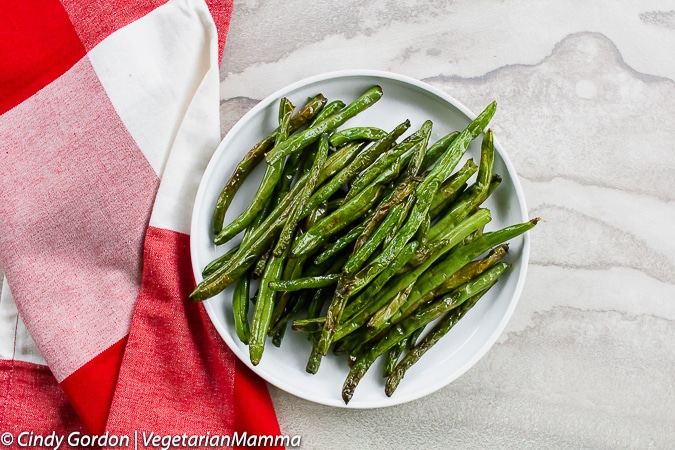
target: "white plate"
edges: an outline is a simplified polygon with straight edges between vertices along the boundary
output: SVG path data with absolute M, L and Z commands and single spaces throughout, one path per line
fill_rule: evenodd
M 250 364 L 247 347 L 237 339 L 231 315 L 231 287 L 205 302 L 206 309 L 214 325 L 231 350 L 259 376 L 281 389 L 302 398 L 325 405 L 353 408 L 374 408 L 404 403 L 431 393 L 445 386 L 468 370 L 488 351 L 503 330 L 514 310 L 524 282 L 529 252 L 529 238 L 525 235 L 511 241 L 507 260 L 514 266 L 451 331 L 414 366 L 410 369 L 392 397 L 385 396 L 381 360 L 375 364 L 360 383 L 348 406 L 341 400 L 341 388 L 348 371 L 345 359 L 329 353 L 323 360 L 319 371 L 315 376 L 304 372 L 311 346 L 302 333 L 288 330 L 280 348 L 276 348 L 268 340 L 262 360 L 257 367 Z M 191 227 L 191 253 L 193 268 L 197 282 L 202 280 L 201 271 L 206 264 L 232 246 L 232 242 L 217 248 L 212 244 L 210 231 L 211 215 L 220 191 L 242 157 L 252 146 L 276 128 L 278 100 L 286 96 L 298 107 L 310 97 L 322 92 L 329 100 L 340 99 L 348 103 L 375 84 L 382 86 L 384 94 L 380 101 L 342 126 L 370 125 L 389 130 L 406 119 L 411 121 L 410 133 L 418 129 L 427 118 L 434 123 L 431 142 L 451 131 L 463 129 L 475 115 L 452 97 L 422 82 L 392 73 L 369 71 L 348 71 L 324 74 L 297 82 L 274 93 L 255 106 L 233 127 L 217 148 L 205 172 L 197 194 Z M 494 217 L 485 230 L 493 230 L 528 220 L 524 197 L 515 171 L 499 143 L 495 140 L 497 154 L 493 170 L 504 178 L 500 186 L 486 203 Z M 226 223 L 241 212 L 254 193 L 262 175 L 261 166 L 243 185 L 228 211 Z M 480 136 L 469 148 L 467 155 L 478 161 L 480 153 Z

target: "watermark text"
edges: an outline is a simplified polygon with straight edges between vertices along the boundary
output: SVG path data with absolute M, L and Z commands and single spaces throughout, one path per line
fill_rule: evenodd
M 135 431 L 130 434 L 112 434 L 107 432 L 100 435 L 90 435 L 79 432 L 72 432 L 68 434 L 60 434 L 54 431 L 44 434 L 28 431 L 23 431 L 16 433 L 6 432 L 0 433 L 0 446 L 26 448 L 59 450 L 73 447 L 82 448 L 90 447 L 94 448 L 105 447 L 112 448 L 169 450 L 175 448 L 205 448 L 256 447 L 260 448 L 271 447 L 280 447 L 293 448 L 301 446 L 301 437 L 297 435 L 293 436 L 285 435 L 261 435 L 236 432 L 229 434 L 214 434 L 207 432 L 203 434 L 162 434 L 144 431 Z

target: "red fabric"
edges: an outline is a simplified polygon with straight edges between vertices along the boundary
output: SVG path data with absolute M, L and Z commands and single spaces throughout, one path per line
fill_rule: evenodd
M 47 367 L 20 361 L 0 360 L 0 427 L 0 433 L 9 432 L 16 437 L 20 432 L 32 431 L 37 435 L 47 435 L 53 431 L 60 435 L 68 434 L 75 431 L 84 433 L 85 429 L 79 420 L 78 416 L 60 387 Z
M 136 0 L 61 0 L 71 20 L 73 27 L 79 36 L 87 51 L 91 49 L 110 34 L 142 17 L 167 1 L 168 0 L 147 0 L 140 2 Z
M 214 20 L 218 34 L 218 61 L 221 62 L 228 29 L 229 28 L 230 20 L 232 13 L 233 1 L 224 0 L 206 0 L 206 3 Z
M 211 434 L 230 435 L 236 430 L 253 434 L 276 435 L 280 432 L 265 385 L 250 372 L 241 370 L 234 355 L 226 346 L 211 323 L 202 305 L 189 302 L 188 295 L 196 287 L 190 264 L 189 236 L 172 231 L 150 227 L 146 235 L 143 284 L 134 316 L 107 428 L 113 434 L 127 433 L 131 430 L 150 431 L 160 434 L 181 434 L 196 429 L 209 430 Z
M 85 48 L 79 39 L 71 24 L 68 16 L 58 0 L 23 0 L 3 2 L 0 12 L 1 23 L 0 30 L 0 115 L 15 106 L 60 76 L 86 54 Z
M 237 359 L 235 368 L 234 389 L 234 430 L 241 433 L 247 430 L 249 434 L 266 435 L 276 435 L 280 433 L 275 412 L 271 405 L 271 401 L 267 387 L 264 381 L 253 374 L 247 366 Z
M 80 418 L 81 417 L 86 429 L 90 430 L 94 434 L 102 434 L 105 430 L 110 405 L 112 401 L 127 338 L 125 337 L 87 363 L 64 380 L 60 384 Z

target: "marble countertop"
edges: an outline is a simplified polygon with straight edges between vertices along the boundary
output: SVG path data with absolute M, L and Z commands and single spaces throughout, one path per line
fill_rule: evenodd
M 483 359 L 457 380 L 432 395 L 404 405 L 372 410 L 343 410 L 311 403 L 270 387 L 283 433 L 302 436 L 303 449 L 508 448 L 655 448 L 672 448 L 675 437 L 675 241 L 672 232 L 675 221 L 675 131 L 671 121 L 675 113 L 675 11 L 671 0 L 622 1 L 414 1 L 272 2 L 236 1 L 221 67 L 221 105 L 223 134 L 259 100 L 285 85 L 312 75 L 342 69 L 373 69 L 390 71 L 417 78 L 455 97 L 475 112 L 495 98 L 500 107 L 491 125 L 521 178 L 531 216 L 546 220 L 531 233 L 530 267 L 521 300 L 503 335 Z

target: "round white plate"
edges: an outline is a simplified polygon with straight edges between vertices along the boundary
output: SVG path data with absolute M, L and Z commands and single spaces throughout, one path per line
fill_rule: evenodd
M 312 346 L 302 333 L 288 330 L 280 348 L 274 347 L 269 339 L 262 360 L 257 367 L 250 364 L 247 347 L 238 340 L 234 328 L 230 303 L 232 287 L 205 302 L 206 309 L 215 327 L 232 351 L 257 374 L 278 388 L 302 398 L 325 405 L 353 408 L 374 408 L 404 403 L 431 393 L 453 381 L 476 363 L 495 342 L 513 313 L 524 283 L 529 251 L 529 238 L 525 235 L 511 241 L 507 260 L 513 267 L 445 337 L 410 369 L 392 397 L 385 396 L 381 361 L 376 362 L 360 383 L 348 406 L 341 400 L 341 388 L 348 372 L 346 360 L 331 353 L 323 359 L 319 372 L 313 376 L 304 370 Z M 426 119 L 433 121 L 432 142 L 451 131 L 463 129 L 475 115 L 460 103 L 445 93 L 422 82 L 393 73 L 370 71 L 342 71 L 308 78 L 279 90 L 262 101 L 241 118 L 220 143 L 207 167 L 197 193 L 191 227 L 191 253 L 193 269 L 198 283 L 202 280 L 201 272 L 206 264 L 233 246 L 234 241 L 219 247 L 214 246 L 210 229 L 212 211 L 221 189 L 244 154 L 277 126 L 278 99 L 288 97 L 298 108 L 310 97 L 321 93 L 330 100 L 340 99 L 348 103 L 374 85 L 380 85 L 385 93 L 379 102 L 346 123 L 342 128 L 367 124 L 389 130 L 408 118 L 412 123 L 406 136 L 419 128 Z M 515 171 L 502 148 L 495 138 L 496 156 L 494 171 L 502 176 L 503 182 L 485 204 L 492 212 L 492 221 L 486 228 L 486 232 L 528 220 L 524 196 Z M 241 188 L 227 212 L 226 223 L 242 211 L 254 193 L 261 178 L 263 167 L 258 167 Z M 480 153 L 480 137 L 470 145 L 467 155 L 478 162 Z

